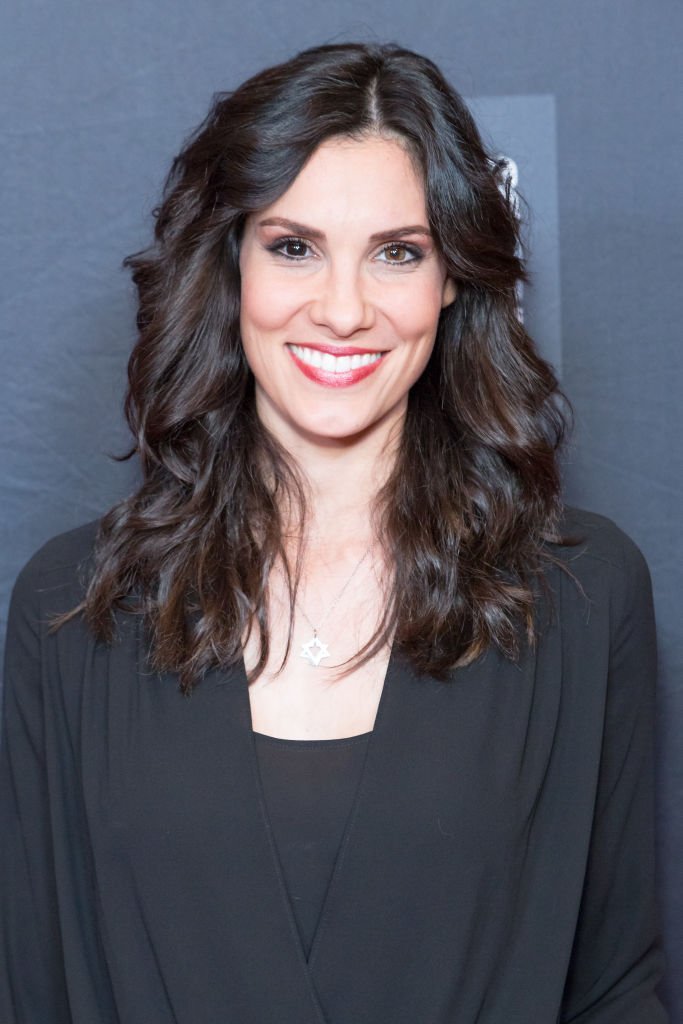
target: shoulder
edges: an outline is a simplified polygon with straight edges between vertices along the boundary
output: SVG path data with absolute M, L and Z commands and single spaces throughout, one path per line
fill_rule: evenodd
M 565 505 L 558 532 L 564 537 L 565 543 L 549 545 L 549 549 L 577 575 L 620 577 L 624 580 L 631 579 L 649 579 L 649 572 L 646 560 L 641 550 L 632 538 L 610 518 L 594 512 Z
M 41 674 L 39 666 L 46 649 L 45 644 L 49 635 L 53 617 L 69 611 L 79 605 L 85 593 L 87 564 L 93 550 L 99 524 L 97 520 L 51 538 L 36 551 L 20 571 L 13 586 L 9 606 L 4 657 L 5 665 L 5 692 L 15 687 L 25 695 L 31 688 L 30 681 L 38 682 Z
M 565 611 L 574 606 L 581 621 L 594 620 L 603 621 L 614 634 L 638 621 L 652 626 L 653 612 L 652 582 L 647 562 L 640 548 L 631 537 L 610 518 L 584 509 L 566 507 L 559 525 L 559 532 L 565 543 L 547 545 L 549 553 L 563 564 L 562 582 L 563 604 Z
M 80 601 L 86 585 L 87 570 L 94 548 L 100 522 L 99 518 L 54 536 L 43 544 L 29 559 L 18 574 L 12 592 L 11 603 L 13 607 L 38 607 L 44 598 L 49 604 L 61 604 L 63 599 L 72 603 Z

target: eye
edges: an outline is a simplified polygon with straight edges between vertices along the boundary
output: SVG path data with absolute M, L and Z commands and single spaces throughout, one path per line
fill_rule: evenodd
M 388 257 L 385 259 L 381 259 L 380 262 L 384 262 L 390 265 L 401 266 L 418 262 L 423 258 L 424 254 L 419 247 L 405 243 L 389 243 L 382 248 L 381 253 Z
M 281 255 L 288 259 L 295 261 L 305 259 L 307 254 L 305 251 L 310 249 L 309 244 L 303 239 L 296 237 L 279 238 L 267 246 L 267 250 Z

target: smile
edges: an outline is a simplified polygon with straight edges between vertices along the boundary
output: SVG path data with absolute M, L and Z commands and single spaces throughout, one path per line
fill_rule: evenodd
M 335 356 L 334 354 L 303 346 L 290 344 L 286 346 L 295 363 L 307 378 L 328 387 L 344 387 L 357 383 L 374 372 L 385 354 L 380 352 L 356 353 L 352 355 Z
M 291 344 L 289 347 L 296 355 L 300 359 L 308 365 L 334 373 L 342 373 L 369 365 L 381 359 L 382 353 L 372 353 L 337 356 L 311 348 Z

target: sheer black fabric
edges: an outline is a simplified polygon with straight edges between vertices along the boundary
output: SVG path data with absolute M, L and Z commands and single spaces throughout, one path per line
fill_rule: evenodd
M 342 739 L 309 741 L 281 739 L 255 733 L 257 755 L 268 813 L 287 890 L 305 952 L 308 957 L 360 777 L 370 733 Z

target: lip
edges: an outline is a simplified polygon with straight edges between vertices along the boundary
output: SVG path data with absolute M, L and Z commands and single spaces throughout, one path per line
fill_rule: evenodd
M 309 344 L 311 343 L 292 342 L 300 347 L 313 349 L 325 353 L 341 357 L 346 356 L 372 354 L 378 354 L 385 350 L 377 350 L 352 346 L 343 346 L 321 343 Z
M 339 373 L 332 373 L 306 363 L 297 356 L 290 347 L 286 348 L 296 365 L 307 378 L 314 382 L 330 388 L 339 388 L 351 386 L 361 381 L 374 372 L 383 361 L 383 355 L 372 363 L 368 365 Z M 334 348 L 330 354 L 344 355 L 359 354 L 367 354 L 368 350 L 359 350 L 347 351 Z M 320 351 L 328 351 L 324 348 L 319 348 Z M 301 346 L 313 348 L 313 346 Z

